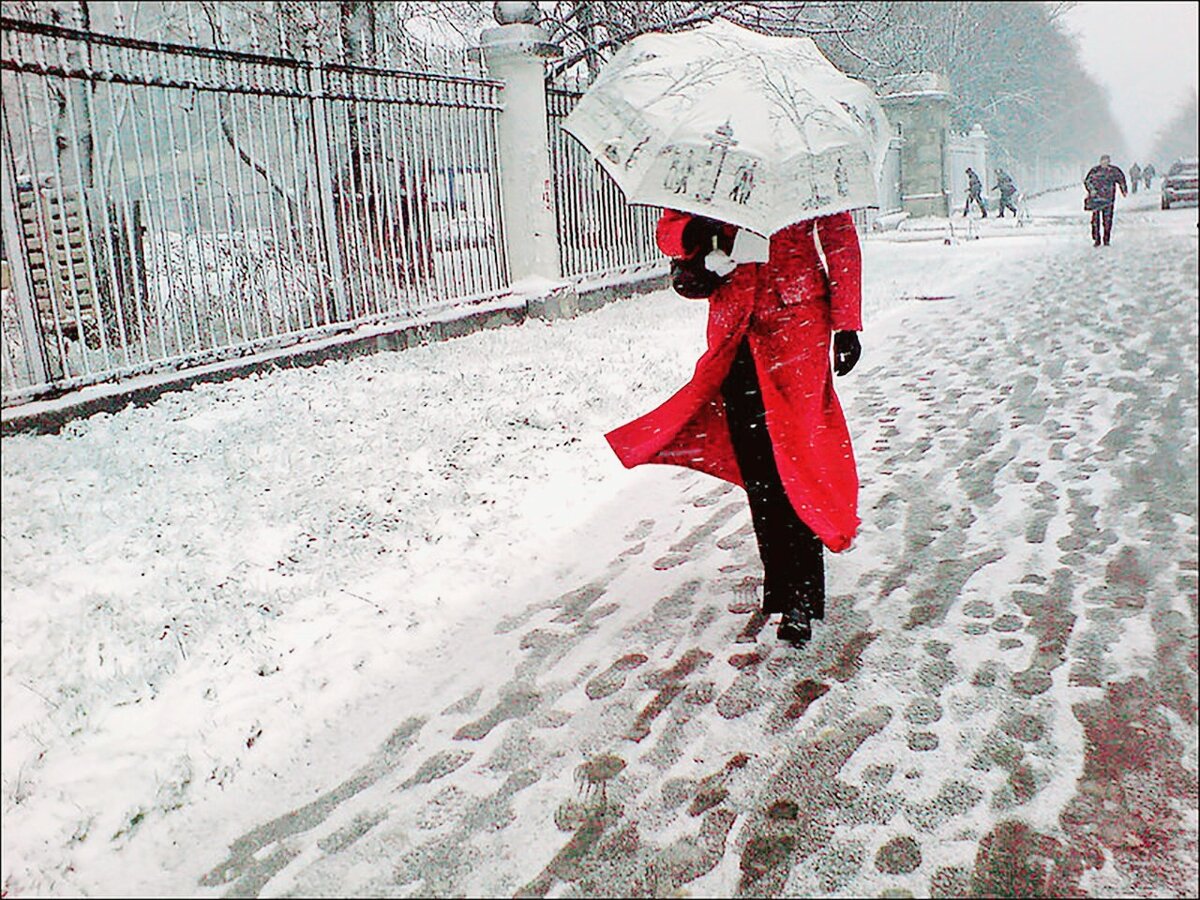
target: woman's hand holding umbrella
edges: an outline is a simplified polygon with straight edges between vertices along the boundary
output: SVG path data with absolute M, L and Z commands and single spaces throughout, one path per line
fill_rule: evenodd
M 705 268 L 719 276 L 723 277 L 730 274 L 737 266 L 737 262 L 730 257 L 724 250 L 719 249 L 715 249 L 708 252 L 705 257 L 704 262 Z

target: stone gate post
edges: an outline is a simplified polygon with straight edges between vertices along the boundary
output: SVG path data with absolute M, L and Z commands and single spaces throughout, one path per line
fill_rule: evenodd
M 939 73 L 922 72 L 895 76 L 885 80 L 880 99 L 890 122 L 904 139 L 901 155 L 901 207 L 913 217 L 929 216 L 944 217 L 949 214 L 945 160 L 951 95 L 947 78 Z
M 499 178 L 508 258 L 514 290 L 530 294 L 530 313 L 545 317 L 574 314 L 576 304 L 573 290 L 562 280 L 557 233 L 554 185 L 551 172 L 545 87 L 545 60 L 561 55 L 561 49 L 549 41 L 548 34 L 536 24 L 540 16 L 535 3 L 495 3 L 494 14 L 499 26 L 481 31 L 480 42 L 489 75 L 504 83 L 498 127 Z

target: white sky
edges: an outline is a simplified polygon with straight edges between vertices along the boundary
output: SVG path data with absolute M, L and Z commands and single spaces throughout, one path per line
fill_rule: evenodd
M 1081 2 L 1065 16 L 1065 28 L 1078 38 L 1083 63 L 1097 80 L 1110 91 L 1112 107 L 1133 157 L 1122 162 L 1142 161 L 1153 148 L 1155 136 L 1198 82 L 1198 3 L 1189 2 Z

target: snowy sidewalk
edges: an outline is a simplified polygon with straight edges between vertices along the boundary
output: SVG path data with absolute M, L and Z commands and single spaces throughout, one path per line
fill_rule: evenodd
M 625 473 L 607 454 L 599 433 L 656 402 L 684 380 L 699 349 L 704 308 L 659 294 L 551 327 L 533 323 L 429 348 L 206 388 L 74 426 L 61 436 L 4 440 L 4 886 L 11 895 L 85 892 L 192 895 L 825 895 L 1102 894 L 1189 895 L 1196 875 L 1197 307 L 1195 209 L 1119 214 L 1114 247 L 1093 250 L 1078 218 L 1056 233 L 955 246 L 867 244 L 867 325 L 861 366 L 838 384 L 860 462 L 863 530 L 853 551 L 828 558 L 831 603 L 810 647 L 782 648 L 752 612 L 758 562 L 743 493 L 699 474 L 662 468 Z

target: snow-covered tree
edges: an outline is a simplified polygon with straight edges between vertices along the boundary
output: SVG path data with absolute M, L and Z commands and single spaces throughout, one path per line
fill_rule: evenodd
M 954 95 L 951 113 L 956 126 L 964 130 L 979 122 L 1008 155 L 1018 158 L 1038 154 L 1067 159 L 1089 158 L 1103 146 L 1121 154 L 1121 134 L 1111 113 L 1106 94 L 1084 69 L 1072 39 L 1063 32 L 1059 19 L 1074 4 L 1071 3 L 897 2 L 881 5 L 872 26 L 832 40 L 827 35 L 813 35 L 822 48 L 842 69 L 871 81 L 897 72 L 931 70 L 947 75 Z
M 1192 91 L 1180 104 L 1176 112 L 1168 122 L 1162 127 L 1157 135 L 1153 159 L 1158 160 L 1163 167 L 1163 172 L 1172 161 L 1181 157 L 1197 157 L 1198 153 L 1198 130 L 1200 123 L 1198 116 L 1198 100 L 1196 92 Z
M 635 35 L 652 30 L 685 30 L 719 17 L 771 34 L 811 36 L 831 60 L 849 74 L 874 83 L 903 72 L 936 71 L 948 76 L 953 90 L 952 119 L 964 131 L 979 122 L 1010 158 L 1039 156 L 1075 160 L 1092 157 L 1103 148 L 1121 154 L 1121 134 L 1111 113 L 1107 96 L 1083 67 L 1076 48 L 1058 21 L 1073 3 L 901 2 L 664 2 L 559 0 L 542 4 L 544 26 L 565 52 L 551 67 L 551 77 L 582 72 L 593 74 L 604 60 Z
M 653 30 L 682 31 L 720 17 L 769 34 L 811 36 L 836 64 L 851 75 L 876 82 L 896 73 L 930 70 L 946 74 L 953 88 L 952 119 L 960 130 L 981 123 L 1008 158 L 1089 159 L 1104 150 L 1122 157 L 1124 146 L 1105 93 L 1083 67 L 1072 39 L 1064 32 L 1059 19 L 1072 2 L 997 3 L 968 0 L 845 2 L 826 0 L 608 0 L 544 0 L 539 5 L 543 26 L 564 52 L 548 69 L 552 80 L 571 75 L 591 77 L 614 52 L 636 35 Z M 475 47 L 480 29 L 494 25 L 491 3 L 420 0 L 375 3 L 370 0 L 201 0 L 197 3 L 147 2 L 92 5 L 94 21 L 109 7 L 141 12 L 137 28 L 129 27 L 132 36 L 196 41 L 214 46 L 304 58 L 310 52 L 319 60 L 412 68 L 429 66 L 438 56 L 435 46 Z M 76 8 L 89 4 L 63 0 L 21 1 L 14 8 Z

